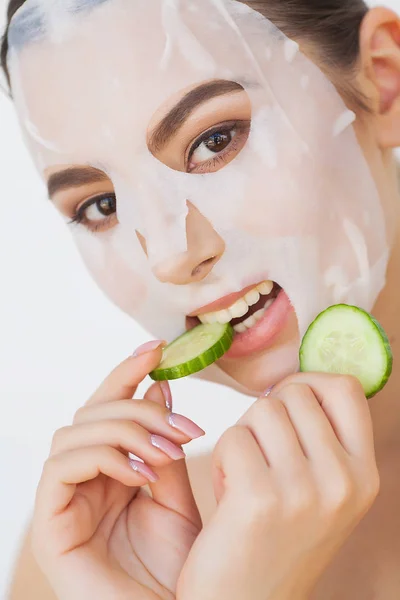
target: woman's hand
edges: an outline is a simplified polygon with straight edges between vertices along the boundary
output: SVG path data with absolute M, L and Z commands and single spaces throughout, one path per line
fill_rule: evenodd
M 373 504 L 379 490 L 379 478 L 375 460 L 372 426 L 368 404 L 359 383 L 353 378 L 318 374 L 299 374 L 288 379 L 276 387 L 269 397 L 258 400 L 238 423 L 223 435 L 214 453 L 213 476 L 218 508 L 212 520 L 202 531 L 193 547 L 178 583 L 177 600 L 302 600 L 308 597 L 320 576 L 355 527 Z
M 143 400 L 131 400 L 138 385 L 161 360 L 161 344 L 152 344 L 142 346 L 142 353 L 125 361 L 107 378 L 85 407 L 77 412 L 73 426 L 62 429 L 55 434 L 50 457 L 46 463 L 38 489 L 33 525 L 33 543 L 36 559 L 60 600 L 116 600 L 154 600 L 175 598 L 177 580 L 191 547 L 201 528 L 201 521 L 192 493 L 181 446 L 204 433 L 195 424 L 181 416 L 174 415 L 168 410 L 170 395 L 168 384 L 153 384 Z M 128 452 L 142 458 L 145 464 L 130 460 Z M 150 483 L 153 499 L 142 488 Z

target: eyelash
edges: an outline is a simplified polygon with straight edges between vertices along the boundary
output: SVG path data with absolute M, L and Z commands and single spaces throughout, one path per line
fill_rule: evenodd
M 239 150 L 242 137 L 242 135 L 247 135 L 250 128 L 250 122 L 246 121 L 233 121 L 235 122 L 224 123 L 213 127 L 201 135 L 192 145 L 189 151 L 187 161 L 189 163 L 192 156 L 197 149 L 215 133 L 229 134 L 233 131 L 236 131 L 236 136 L 232 139 L 227 148 L 219 153 L 213 158 L 197 166 L 193 169 L 188 171 L 190 173 L 196 172 L 198 174 L 206 173 L 207 169 L 216 167 L 225 162 L 227 157 L 231 154 Z
M 96 232 L 102 231 L 107 228 L 109 221 L 115 218 L 116 213 L 112 213 L 112 214 L 101 219 L 100 218 L 98 222 L 87 219 L 85 213 L 87 209 L 96 204 L 103 199 L 113 198 L 115 202 L 116 200 L 115 194 L 111 193 L 105 193 L 90 199 L 83 203 L 76 211 L 72 218 L 68 224 L 71 225 L 82 225 L 91 231 L 95 233 Z
M 250 123 L 246 121 L 235 121 L 237 122 L 224 123 L 213 127 L 201 135 L 192 145 L 188 153 L 187 162 L 189 163 L 192 156 L 197 149 L 215 133 L 230 134 L 235 130 L 236 134 L 225 149 L 218 153 L 213 158 L 195 166 L 189 173 L 204 174 L 210 169 L 224 164 L 227 158 L 233 153 L 240 151 L 242 142 L 242 136 L 247 135 L 250 127 Z M 69 223 L 71 225 L 82 225 L 94 233 L 106 230 L 110 222 L 116 216 L 116 212 L 98 220 L 98 222 L 88 219 L 85 214 L 87 209 L 104 199 L 113 198 L 116 203 L 115 193 L 106 193 L 90 199 L 83 203 L 76 211 Z

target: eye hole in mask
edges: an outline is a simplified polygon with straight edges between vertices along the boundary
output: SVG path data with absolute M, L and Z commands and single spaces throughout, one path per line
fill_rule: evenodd
M 117 224 L 117 217 L 116 213 L 117 207 L 117 202 L 115 194 L 107 193 L 89 199 L 75 209 L 75 213 L 70 222 L 72 224 L 80 224 L 84 226 L 88 229 L 94 232 L 106 231 Z
M 173 170 L 195 174 L 203 174 L 216 172 L 234 160 L 244 148 L 249 137 L 251 126 L 251 102 L 247 93 L 239 83 L 222 80 L 199 83 L 174 103 L 167 101 L 168 113 L 162 106 L 151 120 L 148 135 L 148 148 L 155 158 Z
M 202 134 L 194 143 L 190 148 L 187 160 L 187 171 L 190 173 L 207 173 L 214 172 L 222 168 L 231 162 L 242 150 L 248 138 L 250 130 L 250 122 L 246 121 L 236 121 L 238 122 L 223 123 Z

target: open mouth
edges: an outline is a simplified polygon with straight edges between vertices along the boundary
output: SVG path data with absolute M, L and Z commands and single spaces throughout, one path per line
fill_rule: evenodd
M 232 294 L 200 309 L 187 318 L 187 327 L 192 328 L 200 323 L 231 323 L 235 332 L 234 342 L 230 350 L 226 355 L 227 358 L 237 358 L 247 356 L 265 349 L 272 343 L 273 339 L 285 326 L 288 316 L 293 309 L 285 292 L 278 284 L 272 281 L 263 281 L 263 282 L 249 287 L 236 294 Z

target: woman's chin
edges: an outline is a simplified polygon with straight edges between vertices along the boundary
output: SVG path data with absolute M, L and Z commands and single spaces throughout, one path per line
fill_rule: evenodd
M 241 357 L 228 353 L 216 364 L 241 387 L 253 394 L 260 395 L 286 377 L 298 371 L 299 364 L 298 355 L 300 343 L 296 315 L 292 312 L 288 316 L 284 328 L 275 336 L 272 344 L 266 349 L 250 355 Z

